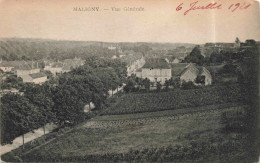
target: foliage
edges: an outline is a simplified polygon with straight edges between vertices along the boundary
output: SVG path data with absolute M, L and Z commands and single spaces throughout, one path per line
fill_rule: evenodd
M 44 84 L 42 85 L 30 85 L 25 89 L 24 96 L 29 99 L 30 103 L 36 106 L 39 113 L 38 122 L 38 126 L 43 126 L 48 123 L 54 121 L 54 117 L 53 108 L 54 104 L 52 94 L 52 89 L 49 84 Z
M 47 79 L 52 79 L 53 78 L 53 74 L 49 71 L 47 70 L 43 72 L 47 75 Z
M 22 78 L 18 77 L 18 79 L 16 76 L 12 75 L 8 76 L 7 76 L 3 83 L 1 85 L 1 89 L 9 89 L 13 88 L 20 89 L 22 86 L 23 88 L 23 82 Z
M 165 86 L 165 90 L 168 91 L 169 89 L 170 84 L 170 80 L 166 80 L 164 84 Z
M 30 102 L 26 97 L 18 95 L 12 94 L 5 94 L 1 99 L 2 106 L 1 107 L 1 144 L 10 143 L 19 135 L 23 134 L 39 127 L 40 126 L 38 120 L 41 115 L 36 106 L 30 103 Z
M 135 89 L 135 84 L 136 84 L 134 80 L 130 79 L 128 80 L 127 81 L 127 82 L 123 89 L 125 93 L 126 91 L 126 93 L 133 92 Z
M 182 89 L 186 90 L 191 89 L 197 88 L 196 87 L 196 85 L 191 81 L 185 82 L 187 81 L 183 81 L 182 84 Z
M 195 80 L 196 83 L 199 84 L 204 85 L 205 83 L 205 76 L 203 75 L 198 75 L 196 79 Z
M 190 63 L 195 63 L 199 65 L 202 65 L 204 62 L 204 57 L 205 56 L 201 55 L 201 52 L 198 46 L 197 46 L 195 47 L 194 47 L 191 53 L 186 57 L 185 56 L 185 60 L 184 61 L 189 63 L 192 62 Z
M 150 91 L 151 82 L 150 81 L 148 78 L 146 78 L 143 80 L 143 84 L 145 88 L 145 89 L 147 92 Z
M 13 76 L 7 77 L 6 82 L 11 87 L 18 87 L 24 92 L 23 96 L 9 94 L 2 97 L 2 107 L 1 111 L 2 129 L 1 143 L 8 143 L 12 142 L 14 138 L 36 128 L 43 127 L 46 123 L 53 122 L 61 125 L 70 124 L 77 124 L 86 118 L 83 109 L 86 104 L 93 102 L 96 108 L 101 108 L 105 105 L 109 90 L 118 88 L 125 81 L 126 71 L 125 65 L 120 62 L 105 60 L 94 58 L 89 58 L 84 65 L 75 69 L 68 73 L 64 73 L 56 78 L 52 78 L 50 81 L 40 85 L 29 83 L 22 83 L 21 79 Z
M 222 69 L 221 68 L 220 73 L 237 74 L 238 74 L 238 70 L 239 72 L 238 67 L 238 66 L 234 64 L 229 63 L 225 65 L 224 65 Z
M 159 82 L 156 83 L 156 88 L 157 92 L 160 92 L 162 87 L 161 83 Z

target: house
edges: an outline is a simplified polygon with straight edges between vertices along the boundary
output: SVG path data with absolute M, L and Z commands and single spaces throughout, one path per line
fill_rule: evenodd
M 0 69 L 4 72 L 11 72 L 13 70 L 14 66 L 13 67 L 10 63 L 6 62 L 2 62 L 1 64 L 0 62 Z
M 144 57 L 140 54 L 129 54 L 124 56 L 123 56 L 120 58 L 119 58 L 121 61 L 126 63 L 127 65 L 127 75 L 130 76 L 132 75 L 130 74 L 134 74 L 137 72 L 135 71 L 139 69 L 145 64 L 145 60 Z
M 116 50 L 118 48 L 116 46 L 112 46 L 112 45 L 107 48 L 110 50 Z
M 179 58 L 180 57 L 170 56 L 166 56 L 165 59 L 167 63 L 172 64 L 179 63 L 183 60 Z
M 13 88 L 9 89 L 6 89 L 0 90 L 0 98 L 4 95 L 9 93 L 23 95 L 23 92 L 21 92 L 17 89 Z
M 40 68 L 38 66 L 38 62 L 32 62 L 34 61 L 29 62 L 23 61 L 22 64 L 20 64 L 16 71 L 17 78 L 18 77 L 22 77 L 23 75 L 27 75 L 31 74 L 38 73 L 40 72 Z
M 40 84 L 45 82 L 46 80 L 47 82 L 47 76 L 43 73 L 34 73 L 32 74 L 26 74 L 21 76 L 21 79 L 22 77 L 24 83 L 31 83 Z
M 114 55 L 113 54 L 112 59 L 116 59 L 117 57 L 118 56 Z
M 181 59 L 175 58 L 174 59 L 172 62 L 173 63 L 180 63 L 181 61 Z
M 19 68 L 19 65 L 23 63 L 23 61 L 2 61 L 2 58 L 0 61 L 0 69 L 4 72 L 14 72 L 14 70 Z
M 186 66 L 184 70 L 181 72 L 180 77 L 181 82 L 186 81 L 184 82 L 188 82 L 191 81 L 195 83 L 196 78 L 200 75 L 201 76 L 205 76 L 205 85 L 211 85 L 212 81 L 212 77 L 209 71 L 204 67 L 196 67 L 195 64 L 191 63 L 190 64 Z
M 171 70 L 170 66 L 169 65 L 165 59 L 159 58 L 149 58 L 151 59 L 147 59 L 143 67 L 137 71 L 136 76 L 144 79 L 146 78 L 150 80 L 152 82 L 161 82 L 161 84 L 164 84 L 166 80 L 168 80 L 172 77 Z
M 45 66 L 44 70 L 46 71 L 50 71 L 53 75 L 56 75 L 62 73 L 63 67 L 63 63 L 61 62 L 54 62 L 50 63 L 46 63 Z

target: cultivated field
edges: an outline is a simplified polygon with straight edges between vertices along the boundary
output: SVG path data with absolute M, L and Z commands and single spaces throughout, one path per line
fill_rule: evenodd
M 101 160 L 120 161 L 124 160 L 133 161 L 162 161 L 176 160 L 176 162 L 196 161 L 217 162 L 232 162 L 246 156 L 247 154 L 243 147 L 245 147 L 246 140 L 248 136 L 246 133 L 223 133 L 224 124 L 221 121 L 222 114 L 226 112 L 242 112 L 249 107 L 247 105 L 237 106 L 234 104 L 226 104 L 228 105 L 207 106 L 196 108 L 191 108 L 161 111 L 136 114 L 98 116 L 89 121 L 79 125 L 76 128 L 59 132 L 50 139 L 48 135 L 39 139 L 41 144 L 36 146 L 27 144 L 25 152 L 21 152 L 21 148 L 5 156 L 6 158 L 10 157 L 27 161 L 35 161 L 39 160 L 46 161 L 103 161 Z M 240 149 L 236 153 L 232 153 L 236 149 Z
M 102 114 L 105 115 L 113 115 L 138 113 L 159 111 L 168 110 L 173 110 L 177 109 L 195 107 L 209 105 L 213 105 L 224 104 L 233 102 L 238 103 L 236 102 L 241 102 L 244 97 L 238 85 L 234 84 L 232 85 L 209 87 L 202 88 L 189 90 L 177 90 L 168 92 L 152 93 L 125 94 L 121 97 L 117 99 L 115 104 L 105 110 Z

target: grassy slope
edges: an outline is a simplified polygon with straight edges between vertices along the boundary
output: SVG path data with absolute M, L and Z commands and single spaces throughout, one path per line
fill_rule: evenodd
M 21 153 L 24 161 L 35 161 L 36 157 L 42 157 L 47 161 L 51 158 L 59 158 L 69 156 L 83 156 L 93 154 L 118 153 L 123 153 L 127 152 L 131 149 L 138 150 L 145 148 L 160 147 L 179 144 L 180 145 L 184 145 L 189 143 L 192 141 L 199 141 L 203 140 L 212 143 L 223 143 L 231 140 L 238 141 L 237 137 L 241 139 L 246 135 L 240 134 L 223 134 L 221 130 L 223 126 L 220 122 L 220 114 L 227 109 L 220 109 L 220 111 L 214 112 L 208 112 L 204 115 L 196 114 L 190 117 L 181 119 L 160 121 L 136 126 L 101 128 L 87 128 L 86 124 L 82 124 L 65 134 L 58 137 L 58 138 L 51 142 L 29 151 Z M 105 116 L 100 119 L 100 117 L 95 118 L 91 121 L 122 119 L 122 116 Z M 235 110 L 240 109 L 244 109 L 243 105 L 242 107 L 236 107 L 228 108 Z M 164 115 L 165 111 L 163 112 L 157 112 L 155 114 Z M 131 119 L 131 115 L 127 115 L 128 119 Z M 143 115 L 147 117 L 144 113 Z

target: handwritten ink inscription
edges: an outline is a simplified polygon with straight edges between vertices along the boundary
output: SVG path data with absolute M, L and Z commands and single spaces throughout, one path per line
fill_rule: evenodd
M 232 11 L 230 12 L 234 12 L 238 10 L 244 10 L 250 7 L 251 5 L 251 4 L 247 2 L 239 3 L 233 3 L 225 7 L 224 6 L 223 4 L 217 2 L 205 4 L 203 5 L 199 4 L 199 1 L 193 1 L 195 2 L 191 2 L 187 7 L 187 4 L 182 3 L 177 6 L 176 11 L 179 11 L 184 10 L 184 15 L 186 15 L 192 11 L 197 10 L 210 10 L 214 9 L 216 10 L 225 9 Z

